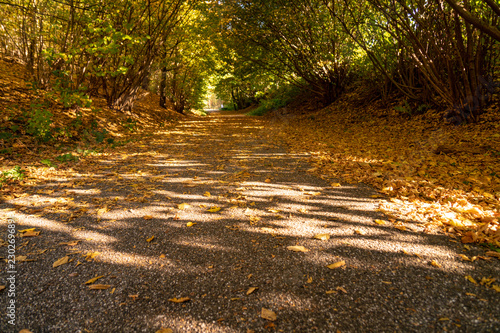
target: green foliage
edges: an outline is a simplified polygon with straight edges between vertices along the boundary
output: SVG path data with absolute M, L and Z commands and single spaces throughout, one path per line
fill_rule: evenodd
M 49 167 L 49 168 L 51 167 L 55 167 L 58 166 L 51 161 L 52 160 L 46 159 L 42 159 L 44 160 L 39 161 L 43 164 Z
M 130 118 L 127 118 L 125 122 L 122 123 L 122 126 L 129 130 L 130 132 L 134 132 L 135 131 L 137 126 L 137 122 L 134 120 Z
M 18 181 L 23 179 L 26 175 L 26 171 L 20 168 L 22 167 L 19 166 L 15 166 L 15 167 L 9 170 L 1 172 L 0 175 L 0 187 L 5 183 L 8 181 Z
M 63 154 L 55 158 L 59 161 L 63 163 L 67 162 L 71 162 L 75 161 L 75 162 L 79 160 L 78 156 L 76 156 L 70 153 L 65 153 L 67 154 Z
M 45 142 L 50 140 L 52 136 L 51 135 L 52 113 L 46 109 L 44 105 L 40 103 L 35 104 L 31 104 L 31 108 L 28 121 L 27 126 L 26 132 L 34 136 L 38 139 Z
M 261 100 L 259 106 L 254 110 L 250 111 L 247 115 L 254 116 L 261 116 L 270 111 L 278 109 L 286 106 L 296 97 L 300 90 L 296 87 L 292 86 L 284 86 L 284 87 L 272 93 L 274 97 Z

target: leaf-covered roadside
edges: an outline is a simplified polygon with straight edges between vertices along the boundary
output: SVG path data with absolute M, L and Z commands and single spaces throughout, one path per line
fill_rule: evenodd
M 356 92 L 317 113 L 297 117 L 281 126 L 280 139 L 287 143 L 293 150 L 310 152 L 313 171 L 330 178 L 338 179 L 346 183 L 362 182 L 375 186 L 381 193 L 380 210 L 384 211 L 392 222 L 402 218 L 440 227 L 453 238 L 459 237 L 462 243 L 488 243 L 499 249 L 500 241 L 500 128 L 498 106 L 494 106 L 484 114 L 478 123 L 459 126 L 443 125 L 441 113 L 431 110 L 425 114 L 408 119 L 387 107 L 373 104 L 365 107 L 355 107 Z

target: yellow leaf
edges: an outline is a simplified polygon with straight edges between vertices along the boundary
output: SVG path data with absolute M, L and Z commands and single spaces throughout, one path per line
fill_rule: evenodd
M 85 282 L 84 284 L 92 284 L 98 280 L 99 279 L 104 277 L 105 275 L 101 276 L 98 276 L 91 279 Z
M 162 254 L 158 257 L 161 258 L 166 258 L 165 254 Z
M 69 258 L 70 257 L 66 256 L 64 257 L 63 257 L 59 259 L 53 263 L 53 268 L 55 268 L 64 264 L 67 264 L 69 262 Z
M 436 267 L 441 268 L 441 265 L 434 260 L 432 261 L 431 261 L 430 265 L 431 263 L 431 265 Z
M 363 230 L 359 229 L 355 229 L 355 233 L 362 235 L 364 235 L 367 233 Z
M 107 212 L 108 212 L 108 207 L 106 206 L 103 207 L 97 210 L 97 215 L 101 215 Z
M 401 230 L 401 231 L 405 231 L 406 229 L 406 227 L 401 225 L 397 226 L 394 226 L 395 228 Z
M 207 210 L 209 212 L 217 212 L 221 210 L 221 208 L 219 207 L 213 207 Z
M 155 333 L 173 333 L 173 330 L 169 328 L 161 328 L 161 329 L 156 331 Z
M 271 179 L 267 179 L 266 178 L 265 183 L 271 183 Z
M 5 289 L 7 287 L 4 285 L 0 285 L 0 291 Z
M 191 227 L 197 224 L 198 223 L 189 222 L 185 225 L 188 227 Z
M 312 277 L 308 277 L 307 281 L 306 282 L 307 284 L 308 282 L 308 284 L 313 282 L 313 278 Z
M 154 240 L 155 236 L 154 235 L 152 236 L 145 241 L 150 242 Z
M 324 293 L 328 294 L 337 294 L 338 292 L 334 290 L 329 290 Z
M 330 239 L 330 235 L 328 234 L 315 234 L 313 238 L 321 240 L 324 240 L 325 241 Z
M 34 227 L 33 230 L 29 230 L 24 232 L 24 233 L 21 234 L 21 237 L 34 237 L 39 235 L 40 233 L 40 231 L 34 231 Z
M 105 290 L 110 288 L 111 286 L 112 285 L 97 284 L 93 284 L 88 286 L 90 288 L 88 289 L 95 290 Z
M 463 254 L 458 254 L 458 256 L 460 256 L 462 260 L 466 261 L 470 261 L 472 260 L 465 255 Z
M 262 318 L 267 320 L 274 321 L 278 318 L 277 317 L 276 313 L 271 310 L 263 308 L 262 308 L 261 312 L 261 316 Z
M 374 222 L 380 225 L 382 225 L 386 223 L 386 221 L 378 219 L 374 220 Z
M 334 187 L 341 187 L 341 184 L 339 183 L 332 183 L 331 186 Z
M 341 261 L 325 266 L 328 267 L 329 269 L 333 269 L 338 268 L 345 265 L 346 264 L 345 261 Z
M 439 321 L 449 321 L 450 319 L 446 317 L 442 317 L 444 318 L 440 318 Z
M 287 246 L 287 249 L 291 251 L 298 252 L 308 252 L 309 250 L 302 246 Z
M 347 291 L 342 287 L 337 287 L 336 290 L 341 291 L 342 291 L 342 292 L 347 294 Z
M 24 233 L 33 231 L 37 228 L 28 228 L 30 229 L 25 229 L 19 230 L 20 233 Z
M 211 193 L 207 191 L 207 192 L 204 193 L 204 196 L 209 197 L 211 197 Z
M 257 287 L 252 287 L 248 289 L 246 293 L 246 295 L 250 295 L 252 293 L 259 288 Z
M 466 279 L 471 282 L 477 285 L 477 283 L 475 279 L 468 275 L 464 277 L 466 278 Z
M 99 252 L 89 252 L 85 255 L 82 256 L 85 256 L 85 260 L 88 261 L 92 260 L 93 259 L 101 253 Z
M 492 251 L 488 251 L 487 250 L 486 255 L 491 257 L 495 257 L 499 259 L 500 259 L 500 253 L 498 252 Z
M 186 203 L 183 203 L 178 205 L 178 209 L 183 210 L 188 208 L 192 206 Z
M 167 299 L 171 302 L 177 303 L 181 303 L 189 301 L 191 299 L 188 297 L 183 297 L 181 298 L 175 298 Z
M 388 284 L 392 284 L 392 282 L 388 281 L 380 281 L 383 283 Z
M 493 287 L 491 288 L 498 292 L 500 292 L 500 286 L 498 285 L 494 285 L 490 286 Z
M 147 216 L 143 216 L 144 221 L 145 220 L 149 220 L 153 219 L 153 217 L 149 215 L 145 215 Z

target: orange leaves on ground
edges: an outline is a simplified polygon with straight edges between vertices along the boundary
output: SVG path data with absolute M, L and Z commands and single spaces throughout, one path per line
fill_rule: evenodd
M 277 317 L 276 313 L 271 310 L 264 308 L 262 308 L 261 311 L 261 316 L 262 318 L 267 320 L 274 321 L 278 318 Z
M 342 260 L 342 261 L 337 262 L 326 266 L 327 267 L 330 269 L 335 269 L 346 265 L 346 262 Z
M 321 240 L 325 241 L 330 239 L 330 235 L 328 234 L 315 234 L 313 238 L 320 240 Z
M 313 166 L 309 171 L 351 183 L 365 182 L 377 188 L 386 196 L 372 195 L 374 199 L 389 197 L 390 201 L 381 203 L 384 211 L 391 211 L 403 217 L 437 226 L 452 226 L 451 232 L 458 233 L 465 243 L 489 242 L 500 248 L 500 156 L 497 152 L 500 145 L 499 122 L 486 121 L 459 127 L 444 125 L 438 111 L 434 111 L 406 120 L 385 107 L 366 106 L 360 113 L 360 107 L 352 107 L 355 96 L 346 96 L 334 104 L 317 113 L 313 119 L 303 115 L 283 125 L 278 135 L 296 151 L 313 152 L 311 159 Z M 498 120 L 498 115 L 489 114 L 489 118 Z M 335 188 L 340 183 L 332 183 Z
M 287 249 L 294 252 L 308 252 L 309 250 L 302 246 L 287 246 Z
M 93 284 L 88 286 L 88 288 L 91 290 L 105 290 L 111 288 L 111 285 L 99 284 Z
M 68 263 L 69 262 L 69 258 L 70 257 L 67 256 L 63 257 L 59 259 L 53 263 L 53 268 L 55 268 Z
M 175 298 L 167 299 L 171 302 L 176 303 L 183 303 L 191 300 L 190 299 L 189 297 L 183 297 L 181 298 Z

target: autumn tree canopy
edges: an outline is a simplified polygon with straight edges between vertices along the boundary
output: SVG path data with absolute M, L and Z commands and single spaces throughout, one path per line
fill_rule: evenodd
M 274 98 L 293 88 L 308 92 L 324 105 L 332 104 L 352 82 L 367 82 L 381 98 L 395 92 L 403 95 L 408 113 L 417 111 L 422 112 L 432 104 L 450 111 L 449 118 L 458 121 L 473 121 L 490 100 L 500 73 L 500 6 L 493 0 L 367 0 L 363 1 L 339 0 L 239 0 L 193 1 L 175 0 L 157 1 L 115 0 L 1 0 L 0 8 L 4 14 L 0 20 L 0 48 L 3 53 L 21 58 L 29 69 L 31 82 L 39 88 L 56 91 L 68 107 L 89 102 L 93 96 L 105 97 L 109 107 L 129 111 L 141 88 L 157 92 L 164 107 L 167 101 L 178 111 L 202 107 L 209 86 L 221 98 L 240 108 Z

